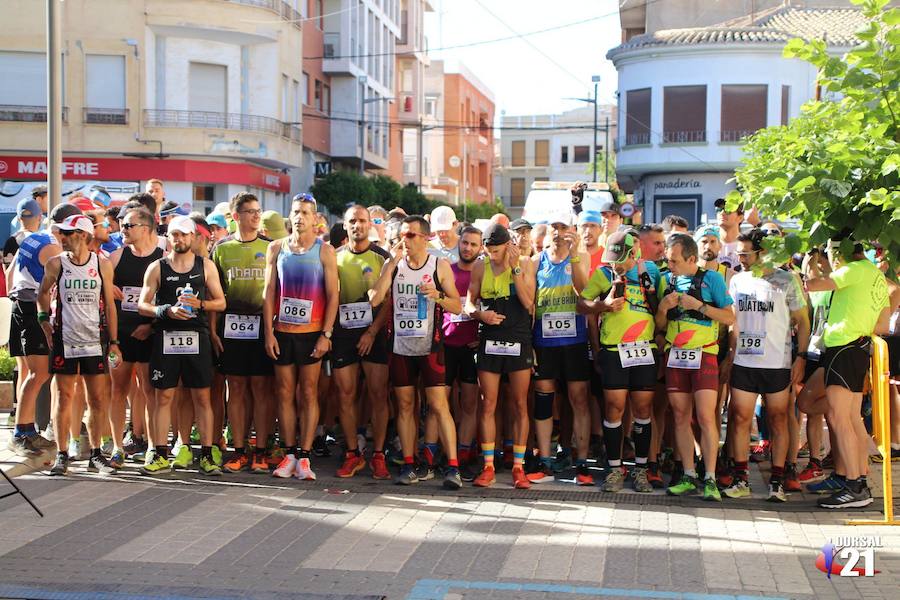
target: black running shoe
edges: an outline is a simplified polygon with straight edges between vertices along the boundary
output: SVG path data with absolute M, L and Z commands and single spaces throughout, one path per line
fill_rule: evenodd
M 862 488 L 860 492 L 854 492 L 846 487 L 827 497 L 819 500 L 817 505 L 821 508 L 832 509 L 861 508 L 870 505 L 874 500 L 868 487 Z
M 329 448 L 326 440 L 324 436 L 315 436 L 312 447 L 312 453 L 317 457 L 327 457 L 331 456 L 331 452 Z

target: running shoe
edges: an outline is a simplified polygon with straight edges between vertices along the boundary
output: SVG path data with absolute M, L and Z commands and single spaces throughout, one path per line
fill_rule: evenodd
M 314 472 L 311 468 L 310 460 L 308 457 L 298 458 L 296 469 L 294 475 L 297 479 L 307 481 L 312 481 L 316 480 L 316 476 Z
M 68 459 L 66 455 L 58 452 L 55 461 L 52 467 L 50 468 L 49 473 L 50 476 L 66 476 L 68 469 Z
M 667 488 L 666 493 L 673 496 L 678 496 L 695 495 L 699 493 L 698 484 L 696 479 L 684 473 L 679 480 L 673 485 Z
M 427 481 L 435 478 L 435 471 L 433 466 L 420 462 L 416 468 L 416 474 L 419 481 Z
M 27 438 L 33 447 L 39 451 L 55 448 L 56 446 L 55 440 L 51 440 L 36 432 L 28 434 Z
M 111 475 L 116 474 L 116 468 L 110 465 L 107 459 L 101 453 L 100 455 L 89 458 L 87 468 L 88 472 L 94 472 L 103 475 Z
M 594 486 L 595 482 L 593 476 L 587 466 L 583 465 L 579 465 L 576 470 L 575 482 L 577 486 Z
M 802 458 L 809 458 L 810 456 L 810 452 L 808 443 L 806 443 L 799 449 L 797 457 Z
M 272 474 L 274 477 L 283 478 L 291 478 L 297 469 L 297 458 L 292 454 L 286 454 L 279 465 L 275 469 Z
M 834 469 L 834 462 L 833 457 L 831 452 L 828 452 L 823 458 L 821 462 L 823 469 Z
M 788 464 L 784 471 L 784 482 L 783 486 L 785 491 L 790 492 L 798 492 L 803 490 L 797 473 L 795 464 Z
M 753 447 L 749 458 L 750 461 L 758 463 L 765 462 L 770 460 L 770 444 L 768 440 L 761 440 L 757 445 Z
M 158 454 L 154 451 L 152 455 L 152 461 L 145 464 L 139 469 L 141 473 L 152 476 L 172 472 L 172 467 L 168 459 Z M 149 451 L 147 456 L 150 456 Z
M 524 468 L 520 465 L 515 465 L 512 469 L 512 473 L 513 487 L 516 489 L 531 489 L 531 483 L 525 475 Z
M 627 473 L 623 467 L 611 467 L 611 471 L 607 475 L 601 487 L 601 491 L 614 493 L 622 490 Z
M 271 467 L 278 467 L 282 462 L 285 457 L 285 453 L 284 449 L 279 446 L 276 446 L 268 452 L 266 459 L 267 464 Z
M 454 467 L 448 468 L 443 481 L 443 488 L 452 491 L 459 490 L 462 486 L 462 480 L 458 469 Z
M 123 448 L 127 454 L 135 454 L 138 450 L 136 443 L 136 438 L 134 435 L 133 431 L 129 428 L 124 437 L 123 442 Z
M 496 474 L 494 466 L 485 466 L 481 473 L 474 479 L 473 485 L 477 487 L 490 487 L 496 482 Z
M 200 458 L 198 472 L 201 474 L 208 476 L 218 476 L 222 475 L 222 468 L 212 459 L 209 457 L 203 456 Z
M 525 476 L 533 483 L 543 483 L 555 481 L 555 476 L 553 470 L 548 464 L 544 463 L 540 467 L 538 471 L 531 473 L 529 473 Z
M 663 480 L 661 476 L 659 465 L 657 463 L 653 463 L 648 466 L 647 478 L 649 482 L 654 489 L 661 489 L 665 487 Z
M 832 494 L 841 490 L 845 487 L 845 479 L 833 472 L 829 476 L 821 481 L 807 485 L 807 491 L 811 493 L 820 494 Z
M 212 458 L 214 463 L 219 467 L 221 467 L 223 463 L 223 454 L 222 450 L 219 446 L 214 444 L 211 449 Z
M 76 438 L 70 438 L 68 446 L 68 456 L 70 457 L 70 461 L 75 460 L 81 460 L 81 455 L 82 447 L 80 439 Z
M 146 453 L 148 449 L 148 443 L 146 439 L 138 437 L 133 437 L 130 443 L 127 442 L 123 444 L 123 448 L 127 456 L 133 456 Z
M 125 452 L 121 449 L 115 449 L 112 454 L 109 460 L 110 465 L 114 468 L 119 469 L 123 467 L 125 462 Z
M 868 487 L 863 488 L 857 493 L 845 487 L 835 492 L 827 498 L 821 498 L 818 502 L 818 506 L 822 508 L 831 509 L 860 508 L 870 505 L 874 500 Z
M 573 464 L 571 456 L 568 451 L 564 450 L 557 454 L 551 464 L 551 467 L 555 474 L 566 470 L 572 466 Z
M 232 473 L 236 473 L 248 468 L 250 461 L 246 451 L 239 454 L 237 453 L 233 454 L 231 458 L 222 466 L 223 470 Z
M 729 487 L 733 484 L 734 479 L 731 467 L 731 461 L 726 457 L 720 457 L 717 462 L 716 471 L 716 477 L 717 483 L 720 489 L 724 489 Z
M 269 470 L 269 466 L 264 453 L 254 453 L 252 459 L 249 472 L 257 474 L 268 474 Z
M 373 478 L 377 480 L 386 480 L 391 479 L 391 475 L 386 465 L 386 458 L 383 452 L 373 452 L 370 464 Z
M 137 456 L 132 457 L 134 462 L 138 462 L 145 465 L 153 462 L 157 458 L 157 453 L 155 448 L 150 448 L 143 454 L 143 458 L 139 462 Z
M 720 493 L 714 477 L 709 477 L 704 480 L 703 500 L 720 502 L 722 501 Z
M 461 463 L 459 467 L 459 472 L 461 480 L 465 482 L 472 482 L 478 476 L 473 470 L 470 464 L 466 463 Z
M 896 448 L 891 448 L 890 453 L 890 461 L 895 462 L 900 461 L 900 449 Z M 873 463 L 882 464 L 884 461 L 884 456 L 880 452 L 876 452 L 875 454 L 870 457 Z
M 366 451 L 367 440 L 365 434 L 357 433 L 357 448 L 360 454 L 364 456 Z
M 401 485 L 412 485 L 419 482 L 414 465 L 408 464 L 404 464 L 397 479 L 395 481 L 396 484 Z
M 820 463 L 811 460 L 803 470 L 798 475 L 798 480 L 803 484 L 807 484 L 819 481 L 825 478 L 825 473 Z
M 192 466 L 194 459 L 190 446 L 181 444 L 177 449 L 174 456 L 171 460 L 172 469 L 188 469 Z
M 641 493 L 652 493 L 654 489 L 648 478 L 648 468 L 644 467 L 636 467 L 633 473 L 633 477 L 632 486 L 635 491 Z
M 14 436 L 10 438 L 6 448 L 18 456 L 28 458 L 36 457 L 43 453 L 42 451 L 32 445 L 30 439 L 26 436 Z
M 366 460 L 362 455 L 348 450 L 345 454 L 344 461 L 341 467 L 336 472 L 337 477 L 344 478 L 348 478 L 352 477 L 366 466 Z
M 770 482 L 768 490 L 768 495 L 766 500 L 770 502 L 778 502 L 783 503 L 787 501 L 787 497 L 785 491 L 785 486 L 780 482 L 776 481 L 774 482 Z
M 312 453 L 317 457 L 329 457 L 331 453 L 324 436 L 315 436 L 312 447 Z
M 199 430 L 196 425 L 193 425 L 190 434 L 190 443 L 198 446 L 201 442 Z
M 748 482 L 740 478 L 736 478 L 731 485 L 724 489 L 722 492 L 726 497 L 733 499 L 737 499 L 751 496 L 751 488 Z
M 107 456 L 111 455 L 115 448 L 111 437 L 103 436 L 101 442 L 101 453 Z

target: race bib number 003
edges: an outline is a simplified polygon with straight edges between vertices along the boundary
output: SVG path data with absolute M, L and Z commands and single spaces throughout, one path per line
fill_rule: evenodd
M 488 340 L 485 344 L 485 354 L 503 356 L 521 356 L 521 343 L 515 342 L 494 341 Z
M 369 302 L 358 302 L 354 303 L 341 304 L 339 307 L 339 322 L 341 327 L 347 329 L 357 329 L 367 327 L 373 322 L 373 316 L 372 307 Z
M 618 351 L 622 368 L 626 368 L 643 365 L 653 365 L 655 362 L 652 350 L 648 341 L 643 342 L 623 343 L 618 345 Z
M 199 350 L 200 333 L 196 331 L 165 331 L 163 341 L 163 354 L 168 355 L 194 355 L 199 354 Z
M 747 356 L 763 356 L 765 351 L 765 346 L 764 342 L 765 334 L 755 333 L 745 333 L 741 332 L 738 341 L 737 354 Z
M 228 339 L 254 340 L 259 338 L 260 322 L 260 315 L 246 315 L 226 314 L 224 333 L 224 337 Z
M 545 313 L 542 317 L 542 333 L 544 338 L 563 338 L 576 337 L 576 316 L 574 312 L 554 312 L 552 313 Z
M 138 303 L 141 290 L 141 287 L 133 286 L 122 286 L 123 299 L 121 301 L 121 310 L 129 312 L 138 312 Z
M 299 325 L 310 324 L 313 305 L 311 300 L 283 297 L 281 301 L 279 316 L 279 321 L 286 324 Z
M 673 347 L 670 351 L 667 366 L 671 368 L 687 369 L 696 370 L 700 368 L 702 357 L 702 350 L 698 348 L 694 349 L 677 348 Z
M 420 338 L 428 336 L 427 325 L 427 319 L 421 319 L 416 316 L 412 316 L 403 314 L 405 315 L 396 315 L 394 321 L 394 334 L 399 337 Z

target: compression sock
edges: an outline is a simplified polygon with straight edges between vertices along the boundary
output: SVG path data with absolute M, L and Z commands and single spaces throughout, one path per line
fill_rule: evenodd
M 310 450 L 306 449 L 299 448 L 295 453 L 295 455 L 298 460 L 304 458 L 309 459 L 310 457 Z
M 608 463 L 610 467 L 621 467 L 621 451 L 623 431 L 622 422 L 611 423 L 605 420 L 603 422 L 604 437 Z
M 485 468 L 494 468 L 495 443 L 491 442 L 492 443 L 482 443 L 481 446 L 484 463 Z
M 632 433 L 635 449 L 635 463 L 638 465 L 647 465 L 652 433 L 652 428 L 651 419 L 639 419 L 635 418 L 633 422 Z
M 513 445 L 513 463 L 514 467 L 522 467 L 524 464 L 524 458 L 526 449 L 526 445 Z

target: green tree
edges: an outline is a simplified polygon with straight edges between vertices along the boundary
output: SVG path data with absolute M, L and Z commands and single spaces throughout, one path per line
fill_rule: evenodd
M 375 192 L 371 203 L 377 204 L 389 210 L 395 206 L 401 196 L 402 191 L 402 187 L 397 181 L 386 175 L 379 174 L 370 178 Z
M 317 180 L 310 190 L 317 200 L 318 204 L 324 206 L 333 214 L 341 214 L 347 205 L 353 203 L 360 203 L 366 205 L 375 204 L 376 188 L 373 179 L 361 176 L 356 172 L 344 170 L 338 170 L 331 173 L 325 177 Z
M 744 165 L 735 173 L 739 190 L 729 194 L 727 201 L 732 208 L 742 200 L 748 205 L 757 205 L 764 214 L 782 218 L 795 218 L 802 224 L 801 231 L 784 238 L 767 240 L 773 260 L 780 261 L 795 253 L 839 235 L 849 234 L 853 240 L 867 243 L 876 240 L 883 245 L 892 264 L 900 266 L 900 109 L 900 28 L 900 9 L 885 9 L 889 0 L 855 0 L 869 21 L 868 26 L 857 34 L 862 43 L 842 57 L 828 55 L 825 41 L 792 39 L 785 47 L 784 56 L 809 61 L 819 70 L 818 82 L 826 99 L 806 103 L 798 117 L 785 126 L 767 128 L 754 134 L 746 145 Z M 852 249 L 851 239 L 841 243 L 841 251 L 846 257 Z
M 611 186 L 615 185 L 616 179 L 616 155 L 611 153 L 609 155 L 608 171 L 606 159 L 607 152 L 604 150 L 595 154 L 595 158 L 597 173 L 597 178 L 598 182 L 608 182 Z M 594 166 L 589 164 L 584 173 L 592 177 Z

